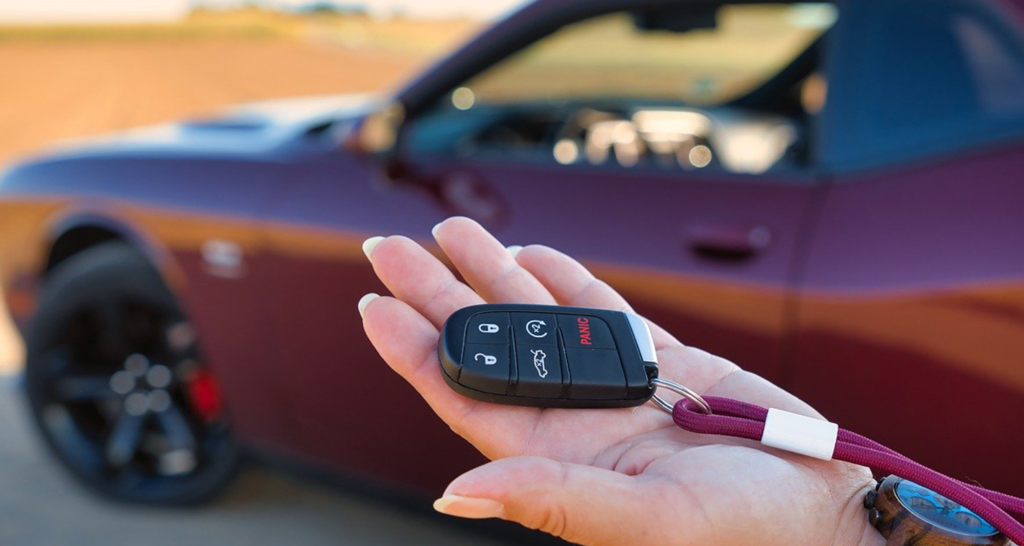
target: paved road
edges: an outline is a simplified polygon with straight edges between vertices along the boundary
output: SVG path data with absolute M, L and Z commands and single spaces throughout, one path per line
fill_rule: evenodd
M 481 535 L 446 525 L 443 519 L 416 515 L 388 505 L 263 470 L 247 470 L 223 500 L 205 508 L 194 510 L 162 510 L 124 507 L 97 500 L 74 485 L 38 446 L 11 380 L 0 377 L 0 546 L 115 546 L 260 545 L 337 546 L 412 544 L 419 546 L 471 544 L 475 546 L 500 546 Z

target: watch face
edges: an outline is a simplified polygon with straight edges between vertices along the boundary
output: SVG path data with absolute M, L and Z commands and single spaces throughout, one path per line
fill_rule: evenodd
M 896 484 L 895 491 L 896 496 L 904 506 L 912 513 L 931 524 L 946 530 L 970 536 L 979 537 L 995 535 L 999 531 L 970 510 L 951 500 L 933 491 L 908 480 L 903 480 Z

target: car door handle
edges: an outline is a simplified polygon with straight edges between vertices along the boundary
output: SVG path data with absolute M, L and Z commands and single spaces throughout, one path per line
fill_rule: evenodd
M 702 257 L 719 260 L 732 261 L 747 259 L 768 247 L 772 238 L 771 231 L 767 226 L 761 225 L 748 226 L 715 224 L 697 224 L 686 229 L 685 236 L 686 242 L 692 252 Z
M 495 190 L 477 173 L 467 170 L 459 170 L 453 172 L 445 173 L 440 182 L 439 190 L 441 199 L 451 212 L 467 216 L 483 222 L 492 224 L 500 219 L 505 211 L 504 204 Z

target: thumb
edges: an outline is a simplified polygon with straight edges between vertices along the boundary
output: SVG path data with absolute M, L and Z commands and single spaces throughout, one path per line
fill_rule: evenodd
M 572 542 L 590 545 L 625 544 L 641 539 L 650 529 L 646 524 L 654 515 L 649 503 L 640 490 L 638 480 L 620 473 L 594 467 L 560 462 L 538 457 L 516 457 L 495 461 L 465 473 L 450 484 L 443 497 L 434 502 L 435 509 L 448 515 L 471 518 L 501 518 L 560 537 Z

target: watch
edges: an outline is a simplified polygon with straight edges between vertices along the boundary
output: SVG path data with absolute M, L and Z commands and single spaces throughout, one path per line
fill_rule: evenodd
M 863 502 L 868 511 L 869 522 L 886 538 L 888 546 L 914 545 L 919 546 L 1002 546 L 1011 544 L 999 531 L 972 511 L 934 491 L 896 476 L 889 476 L 880 481 L 876 489 L 867 493 Z

